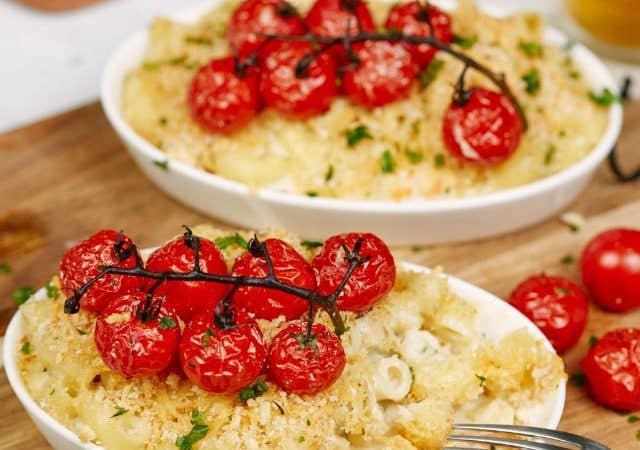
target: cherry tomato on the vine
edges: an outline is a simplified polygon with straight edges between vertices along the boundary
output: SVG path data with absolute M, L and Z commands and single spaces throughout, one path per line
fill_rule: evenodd
M 346 364 L 346 357 L 340 339 L 325 326 L 318 323 L 312 324 L 312 336 L 310 342 L 305 343 L 306 323 L 301 321 L 295 321 L 286 325 L 272 340 L 268 357 L 268 372 L 272 380 L 285 391 L 301 395 L 312 395 L 327 389 L 339 378 Z
M 581 288 L 576 284 L 566 278 L 541 274 L 530 277 L 520 283 L 510 295 L 509 302 L 538 326 L 538 327 L 550 341 L 558 353 L 563 353 L 575 345 L 580 338 L 585 328 L 588 315 L 588 301 Z
M 426 2 L 423 3 L 417 0 L 412 0 L 405 3 L 399 3 L 395 5 L 390 9 L 385 25 L 386 29 L 398 31 L 404 34 L 423 37 L 430 37 L 433 28 L 434 37 L 444 43 L 451 43 L 453 40 L 450 17 L 438 8 Z M 433 59 L 437 51 L 437 49 L 427 44 L 417 44 L 419 45 L 407 44 L 408 47 L 414 58 L 414 60 L 421 68 L 425 68 Z
M 356 267 L 337 299 L 337 305 L 340 310 L 359 312 L 364 312 L 370 309 L 385 295 L 394 287 L 396 276 L 396 268 L 393 256 L 385 243 L 372 233 L 349 233 L 330 237 L 325 242 L 321 250 L 312 261 L 312 265 L 318 285 L 318 291 L 325 296 L 334 292 L 344 278 L 350 264 L 346 257 L 344 246 L 351 252 L 357 241 L 361 239 L 362 245 L 358 255 L 369 259 L 361 265 Z
M 301 35 L 305 33 L 306 26 L 294 7 L 285 0 L 245 0 L 235 10 L 230 20 L 227 32 L 228 38 L 233 48 L 235 48 L 240 56 L 246 56 L 258 49 L 265 39 L 261 34 Z
M 277 290 L 253 286 L 240 286 L 233 296 L 232 305 L 239 309 L 255 314 L 255 318 L 266 319 L 274 319 L 282 315 L 288 320 L 300 317 L 308 308 L 308 303 L 299 297 Z M 280 281 L 289 285 L 313 290 L 316 286 L 315 276 L 310 264 L 289 244 L 279 239 L 266 239 L 264 243 L 270 256 L 276 278 Z M 256 258 L 248 250 L 235 261 L 232 271 L 233 276 L 249 276 L 260 279 L 268 274 L 267 265 L 264 258 Z
M 620 411 L 634 411 L 640 409 L 640 329 L 629 328 L 610 331 L 600 338 L 590 350 L 581 363 L 591 392 L 596 401 L 610 408 Z
M 271 43 L 260 64 L 260 94 L 265 105 L 274 109 L 285 115 L 297 118 L 306 118 L 325 112 L 330 106 L 337 92 L 336 81 L 336 67 L 333 59 L 327 52 L 319 53 L 303 70 L 299 70 L 299 61 L 314 53 L 312 45 L 306 42 L 280 41 Z
M 113 230 L 102 230 L 69 249 L 62 258 L 60 265 L 60 280 L 62 291 L 65 295 L 70 296 L 90 280 L 98 275 L 102 266 L 116 266 L 120 268 L 129 269 L 136 266 L 136 256 L 132 253 L 122 261 L 116 252 L 115 245 L 120 239 L 121 243 L 121 250 L 125 252 L 131 248 L 133 244 L 132 239 Z M 127 293 L 133 293 L 142 287 L 143 281 L 138 277 L 110 274 L 105 276 L 92 285 L 80 301 L 81 308 L 88 311 L 99 312 L 103 310 L 111 300 Z
M 243 127 L 259 112 L 260 104 L 258 90 L 258 77 L 255 67 L 248 67 L 239 72 L 236 60 L 231 57 L 212 60 L 197 71 L 190 84 L 188 92 L 188 104 L 192 118 L 205 130 L 216 133 L 230 133 Z
M 180 339 L 180 331 L 178 319 L 174 313 L 163 306 L 159 308 L 156 316 L 145 322 L 142 321 L 138 313 L 145 306 L 146 294 L 142 292 L 123 295 L 111 301 L 98 316 L 95 326 L 94 339 L 98 350 L 105 364 L 113 370 L 127 377 L 142 377 L 155 375 L 169 368 L 177 355 L 178 344 Z M 162 301 L 160 297 L 155 297 L 152 301 Z
M 468 100 L 462 105 L 452 102 L 445 114 L 443 125 L 443 137 L 445 145 L 452 154 L 463 161 L 479 165 L 490 165 L 502 162 L 514 153 L 518 146 L 524 128 L 521 119 L 516 108 L 504 94 L 478 87 L 473 87 L 468 94 Z
M 640 307 L 640 230 L 619 228 L 606 231 L 593 238 L 587 245 L 583 251 L 581 261 L 582 280 L 587 290 L 597 305 L 608 311 L 617 312 L 625 312 Z
M 354 102 L 368 108 L 372 108 L 385 105 L 408 96 L 416 78 L 417 72 L 417 67 L 407 47 L 402 44 L 385 41 L 367 41 L 352 45 L 357 61 L 351 66 L 347 68 L 343 76 L 343 86 L 345 94 Z
M 229 290 L 229 286 L 224 284 L 202 281 L 181 281 L 174 280 L 162 282 L 155 292 L 159 296 L 166 296 L 166 305 L 175 311 L 183 321 L 187 322 L 198 312 L 202 310 L 212 310 Z M 146 268 L 151 271 L 158 272 L 164 272 L 169 271 L 183 273 L 191 272 L 194 268 L 194 251 L 185 243 L 185 237 L 180 236 L 170 241 L 154 251 L 147 261 Z M 204 272 L 221 275 L 227 275 L 227 267 L 221 252 L 214 243 L 206 239 L 200 238 L 200 269 Z M 145 282 L 147 288 L 152 287 L 156 280 L 149 279 Z
M 197 315 L 187 324 L 179 345 L 179 357 L 184 372 L 191 382 L 203 389 L 218 394 L 231 394 L 254 382 L 262 371 L 267 355 L 267 348 L 261 331 L 257 323 L 241 311 L 237 312 L 235 326 L 228 330 L 222 330 L 216 326 L 212 311 L 203 311 Z

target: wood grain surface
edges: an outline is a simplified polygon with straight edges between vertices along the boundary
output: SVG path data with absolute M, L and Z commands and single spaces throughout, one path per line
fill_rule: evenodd
M 103 227 L 127 230 L 142 247 L 156 245 L 176 233 L 182 224 L 193 224 L 210 220 L 168 198 L 143 177 L 111 129 L 98 104 L 94 104 L 0 136 L 0 261 L 10 264 L 13 272 L 0 275 L 0 336 L 15 309 L 11 297 L 12 290 L 25 285 L 41 286 L 57 270 L 59 259 L 67 247 Z M 586 226 L 574 234 L 556 218 L 501 238 L 460 245 L 394 249 L 398 258 L 433 266 L 442 265 L 446 271 L 478 285 L 504 298 L 520 279 L 531 274 L 544 271 L 578 278 L 577 266 L 560 264 L 562 257 L 571 253 L 577 260 L 583 244 L 598 231 L 615 226 L 640 227 L 640 183 L 619 184 L 604 165 L 586 190 L 571 208 L 587 217 Z M 605 410 L 592 402 L 582 388 L 569 386 L 565 414 L 560 428 L 598 439 L 615 450 L 640 448 L 636 435 L 640 430 L 640 423 L 629 424 L 625 416 Z M 4 371 L 0 371 L 0 449 L 35 450 L 50 448 L 30 421 L 8 385 Z M 593 308 L 586 333 L 578 346 L 565 355 L 568 373 L 574 373 L 586 350 L 590 336 L 597 336 L 614 327 L 640 325 L 640 311 L 624 315 L 608 314 Z M 627 105 L 624 131 L 620 141 L 621 155 L 626 164 L 640 164 L 640 103 Z

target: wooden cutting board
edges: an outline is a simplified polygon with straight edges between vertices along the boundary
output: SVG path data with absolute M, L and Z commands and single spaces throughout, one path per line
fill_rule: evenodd
M 177 203 L 155 188 L 136 167 L 110 127 L 99 105 L 94 104 L 0 136 L 0 262 L 10 263 L 11 274 L 0 274 L 0 334 L 2 334 L 15 309 L 10 297 L 13 290 L 23 285 L 41 286 L 56 272 L 60 257 L 68 246 L 103 227 L 127 230 L 142 247 L 156 245 L 179 231 L 181 224 L 195 224 L 209 219 Z M 504 298 L 520 279 L 542 271 L 578 278 L 577 266 L 560 264 L 564 255 L 571 254 L 577 259 L 584 243 L 597 232 L 613 226 L 640 227 L 640 183 L 619 184 L 611 175 L 607 167 L 602 166 L 585 192 L 571 208 L 587 217 L 587 224 L 576 234 L 555 218 L 531 228 L 502 237 L 469 244 L 441 246 L 418 249 L 395 249 L 398 258 L 432 266 L 443 265 L 446 271 L 478 285 Z M 640 448 L 640 440 L 635 436 L 640 430 L 640 423 L 629 424 L 625 416 L 603 409 L 592 402 L 582 388 L 569 385 L 566 409 L 560 428 L 597 439 L 616 450 Z M 32 424 L 8 385 L 4 371 L 0 371 L 0 449 L 33 450 L 50 448 Z M 586 332 L 579 345 L 565 356 L 568 373 L 575 373 L 580 358 L 585 354 L 590 336 L 598 336 L 615 327 L 640 325 L 640 312 L 623 315 L 608 314 L 593 308 Z M 628 165 L 640 165 L 640 103 L 627 105 L 625 126 L 620 142 L 621 155 Z

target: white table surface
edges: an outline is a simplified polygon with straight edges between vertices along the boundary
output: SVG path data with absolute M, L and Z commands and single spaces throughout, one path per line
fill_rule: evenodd
M 199 3 L 204 0 L 107 0 L 92 6 L 68 12 L 56 13 L 41 13 L 23 6 L 11 0 L 0 0 L 0 54 L 4 55 L 0 67 L 0 132 L 7 131 L 97 99 L 101 71 L 109 55 L 126 36 L 149 23 L 154 16 L 171 13 Z M 552 19 L 558 6 L 558 0 L 538 0 L 534 3 L 528 0 L 484 0 L 480 2 L 496 4 L 511 9 L 535 9 Z M 618 79 L 632 72 L 639 72 L 637 67 L 615 65 L 614 72 Z M 636 77 L 635 95 L 640 95 L 640 75 Z

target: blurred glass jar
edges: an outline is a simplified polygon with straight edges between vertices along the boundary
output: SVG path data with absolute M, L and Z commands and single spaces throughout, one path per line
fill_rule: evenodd
M 583 29 L 594 37 L 609 44 L 630 49 L 640 49 L 640 0 L 565 0 L 566 7 L 575 20 Z

